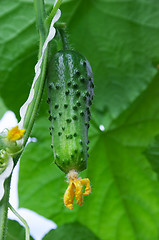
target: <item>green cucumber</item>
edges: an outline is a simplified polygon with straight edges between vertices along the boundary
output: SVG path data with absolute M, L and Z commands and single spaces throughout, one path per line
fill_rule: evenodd
M 52 136 L 52 145 L 56 165 L 63 171 L 66 173 L 73 169 L 78 172 L 80 172 L 86 169 L 87 163 L 88 151 L 88 132 L 90 117 L 90 107 L 92 103 L 94 93 L 93 88 L 94 88 L 92 72 L 90 65 L 86 58 L 79 53 L 75 51 L 71 50 L 63 50 L 57 52 L 50 61 L 48 65 L 47 76 L 47 86 L 49 110 L 49 119 L 51 122 L 50 133 Z

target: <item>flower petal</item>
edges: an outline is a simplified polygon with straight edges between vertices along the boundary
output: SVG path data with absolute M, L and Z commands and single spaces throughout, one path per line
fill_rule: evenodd
M 8 164 L 6 168 L 2 173 L 0 176 L 0 202 L 3 197 L 4 195 L 4 184 L 5 180 L 9 177 L 13 169 L 14 164 L 13 159 L 11 156 L 8 156 Z
M 91 192 L 90 180 L 87 178 L 83 179 L 81 179 L 81 184 L 86 186 L 85 191 L 83 194 L 85 196 L 89 195 Z
M 81 183 L 81 179 L 76 179 L 74 180 L 75 190 L 75 197 L 77 202 L 78 203 L 76 204 L 81 206 L 83 203 L 83 194 L 82 189 L 83 185 Z
M 70 181 L 69 185 L 65 192 L 64 197 L 64 203 L 66 207 L 72 210 L 73 209 L 73 205 L 74 193 L 74 185 L 72 181 Z

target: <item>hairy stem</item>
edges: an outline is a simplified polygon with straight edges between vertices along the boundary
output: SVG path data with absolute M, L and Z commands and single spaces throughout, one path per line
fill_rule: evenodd
M 47 18 L 45 22 L 46 26 L 50 26 L 52 20 L 60 6 L 63 0 L 57 0 L 57 1 L 50 14 Z
M 3 198 L 0 202 L 0 240 L 4 240 L 6 239 L 7 227 L 7 221 L 8 205 L 9 197 L 10 187 L 11 175 L 5 182 L 5 193 Z
M 34 91 L 34 98 L 30 105 L 28 107 L 26 115 L 24 125 L 24 129 L 25 127 L 26 131 L 24 139 L 24 145 L 25 145 L 30 135 L 35 119 L 37 112 L 41 99 L 44 87 L 45 79 L 46 70 L 48 50 L 46 50 L 41 70 L 41 74 L 39 78 L 35 84 Z
M 69 50 L 70 48 L 70 47 L 67 34 L 66 29 L 62 27 L 58 27 L 58 30 L 60 34 L 62 42 L 63 48 L 63 50 Z
M 44 0 L 34 0 L 34 6 L 36 18 L 36 24 L 39 32 L 40 40 L 40 48 L 38 49 L 42 49 L 42 44 L 44 43 L 46 34 L 47 32 L 47 27 L 46 29 L 44 22 L 45 24 L 45 20 L 46 16 L 45 11 Z M 39 52 L 40 54 L 40 51 Z
M 22 218 L 16 210 L 12 207 L 10 203 L 8 205 L 10 209 L 20 220 L 24 225 L 26 230 L 25 233 L 25 238 L 26 240 L 30 240 L 30 236 L 29 227 L 27 223 L 24 219 L 25 218 Z

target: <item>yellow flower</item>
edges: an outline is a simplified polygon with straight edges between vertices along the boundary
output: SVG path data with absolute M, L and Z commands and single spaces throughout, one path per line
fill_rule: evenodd
M 72 210 L 73 208 L 73 204 L 74 196 L 78 205 L 82 205 L 83 203 L 83 195 L 86 196 L 90 194 L 91 192 L 90 180 L 87 178 L 84 179 L 78 178 L 78 173 L 74 170 L 72 170 L 68 173 L 69 185 L 64 195 L 64 203 L 66 207 Z M 84 184 L 85 186 L 85 192 L 82 191 Z
M 14 127 L 9 131 L 7 136 L 8 140 L 13 141 L 20 140 L 23 136 L 24 132 L 25 134 L 25 129 L 21 129 L 20 131 L 17 125 L 16 127 Z

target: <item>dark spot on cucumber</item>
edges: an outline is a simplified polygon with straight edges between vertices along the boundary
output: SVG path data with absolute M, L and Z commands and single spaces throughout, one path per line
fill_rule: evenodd
M 60 158 L 58 154 L 56 154 L 56 158 L 59 159 Z
M 71 86 L 71 82 L 69 81 L 67 84 L 68 88 L 69 87 Z
M 58 136 L 61 136 L 62 134 L 62 132 L 58 132 Z
M 53 119 L 54 120 L 56 120 L 58 118 L 54 116 Z
M 85 125 L 88 129 L 90 126 L 88 122 L 85 122 Z
M 50 88 L 48 89 L 52 89 L 54 85 L 52 84 L 54 83 L 50 83 L 48 87 Z
M 47 100 L 48 105 L 51 101 L 51 99 L 49 97 Z
M 74 137 L 77 137 L 77 133 L 74 133 Z
M 90 94 L 88 90 L 86 93 L 86 96 L 90 96 Z
M 94 88 L 94 84 L 95 83 L 91 82 L 91 88 Z
M 65 110 L 68 106 L 68 104 L 64 104 L 64 105 Z
M 66 119 L 67 124 L 68 123 L 71 123 L 72 120 L 69 118 L 70 119 Z
M 60 89 L 60 85 L 58 84 L 56 84 L 56 88 L 57 90 Z
M 65 129 L 64 125 L 62 128 L 63 132 Z
M 58 109 L 59 107 L 59 105 L 57 104 L 55 104 L 55 109 Z
M 75 114 L 72 118 L 74 119 L 72 120 L 77 120 L 78 119 L 76 115 Z
M 79 106 L 80 108 L 81 104 L 78 100 L 76 104 L 78 105 L 76 106 Z
M 72 139 L 73 138 L 72 134 L 68 134 L 70 135 L 66 135 L 66 139 Z
M 71 158 L 74 158 L 74 156 L 75 155 L 71 154 Z
M 53 149 L 53 144 L 51 144 L 51 148 Z
M 82 146 L 83 144 L 83 143 L 81 139 L 79 140 L 81 141 L 79 141 Z
M 77 77 L 80 76 L 80 71 L 78 70 L 77 69 L 76 73 L 75 73 Z
M 77 106 L 73 106 L 73 110 L 76 111 L 77 111 L 78 107 L 77 109 Z
M 62 112 L 59 112 L 59 116 L 62 116 Z
M 66 90 L 65 94 L 68 95 L 69 95 L 70 91 L 68 90 Z
M 76 84 L 73 84 L 73 88 L 76 89 L 78 88 L 78 84 L 74 83 Z
M 80 162 L 84 162 L 84 159 L 83 158 L 79 159 L 82 161 Z
M 89 115 L 90 113 L 90 108 L 88 107 L 87 106 L 86 110 Z
M 80 78 L 80 80 L 83 84 L 85 81 L 85 80 L 82 76 L 82 78 Z
M 83 61 L 83 66 L 86 66 L 86 61 Z
M 82 110 L 80 113 L 81 116 L 84 116 L 84 112 Z
M 48 118 L 50 122 L 53 118 L 52 115 L 51 115 L 48 117 Z
M 87 97 L 85 96 L 83 96 L 83 100 L 86 101 L 87 99 Z
M 78 153 L 78 150 L 76 149 L 73 151 L 76 153 Z
M 76 95 L 78 98 L 81 94 L 79 90 L 76 91 Z

